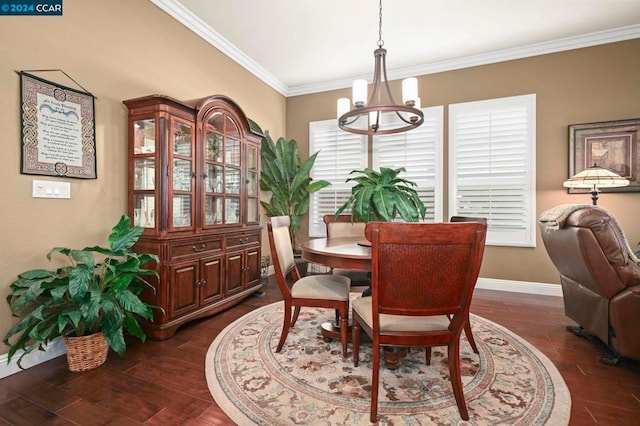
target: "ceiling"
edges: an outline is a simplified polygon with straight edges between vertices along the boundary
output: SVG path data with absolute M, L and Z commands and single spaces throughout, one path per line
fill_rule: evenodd
M 640 0 L 384 0 L 382 7 L 382 38 L 387 52 L 387 68 L 390 80 L 577 48 L 640 37 Z M 373 51 L 377 47 L 379 6 L 376 0 L 149 0 L 284 95 L 289 96 L 347 87 L 355 77 L 371 80 L 373 72 Z

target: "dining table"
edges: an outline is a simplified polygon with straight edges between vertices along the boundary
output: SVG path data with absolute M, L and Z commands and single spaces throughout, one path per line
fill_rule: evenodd
M 309 262 L 321 264 L 333 268 L 340 268 L 366 271 L 371 272 L 372 266 L 371 243 L 363 236 L 358 237 L 317 238 L 304 242 L 300 245 L 302 259 Z M 406 356 L 406 348 L 400 348 L 384 347 L 383 353 L 386 369 L 395 370 L 400 360 Z M 339 321 L 326 322 L 321 325 L 321 332 L 325 340 L 340 339 Z M 364 291 L 362 297 L 370 296 L 370 289 Z
M 356 270 L 371 271 L 371 249 L 370 242 L 363 237 L 357 237 L 318 238 L 310 240 L 301 244 L 301 251 L 302 259 L 309 262 L 322 264 L 334 268 L 354 269 Z

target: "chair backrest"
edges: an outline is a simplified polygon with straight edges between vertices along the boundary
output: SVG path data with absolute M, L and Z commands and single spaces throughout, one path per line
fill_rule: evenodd
M 611 214 L 603 208 L 584 205 L 566 205 L 555 208 L 561 221 L 549 222 L 551 209 L 542 214 L 539 223 L 542 239 L 548 254 L 561 276 L 561 280 L 575 282 L 604 297 L 610 299 L 630 284 L 636 284 L 640 273 L 640 266 L 631 260 L 632 254 L 622 230 Z
M 364 234 L 366 223 L 361 221 L 354 221 L 351 215 L 346 214 L 336 217 L 332 214 L 324 215 L 323 220 L 326 226 L 326 230 L 327 238 L 344 237 L 364 237 Z
M 460 223 L 388 223 L 372 222 L 366 226 L 366 236 L 372 243 L 372 289 L 374 324 L 375 330 L 377 314 L 414 315 L 431 315 L 452 314 L 456 323 L 460 324 L 463 320 L 460 314 L 466 315 L 480 268 L 485 245 L 486 225 L 478 222 Z
M 487 227 L 488 222 L 486 218 L 482 217 L 459 216 L 453 216 L 450 218 L 450 222 L 454 223 L 463 222 L 478 222 L 483 224 Z
M 626 240 L 622 230 L 613 216 L 603 208 L 589 205 L 568 204 L 557 206 L 542 213 L 539 219 L 539 224 L 543 243 L 550 258 L 560 275 L 566 316 L 574 320 L 587 331 L 613 347 L 624 356 L 634 356 L 640 358 L 640 334 L 633 331 L 638 329 L 630 318 L 638 316 L 629 312 L 638 312 L 638 303 L 631 304 L 632 299 L 637 302 L 638 298 L 629 297 L 640 282 L 640 264 Z
M 281 291 L 284 297 L 291 297 L 290 289 L 287 283 L 287 278 L 289 275 L 294 282 L 301 279 L 295 263 L 294 255 L 289 233 L 290 219 L 288 216 L 277 216 L 268 218 L 267 225 L 270 248 L 273 261 L 276 278 Z

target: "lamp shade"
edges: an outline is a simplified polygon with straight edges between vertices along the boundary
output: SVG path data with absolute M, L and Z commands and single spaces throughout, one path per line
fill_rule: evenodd
M 578 173 L 572 177 L 564 181 L 563 186 L 569 188 L 596 188 L 598 189 L 608 187 L 620 187 L 629 185 L 629 180 L 608 169 L 600 167 L 595 164 L 594 165 Z

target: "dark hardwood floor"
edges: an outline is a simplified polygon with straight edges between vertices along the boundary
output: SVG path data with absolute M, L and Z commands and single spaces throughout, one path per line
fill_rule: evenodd
M 65 356 L 58 358 L 0 380 L 0 424 L 23 425 L 227 425 L 232 423 L 218 407 L 209 393 L 204 374 L 204 365 L 207 349 L 218 333 L 229 323 L 256 308 L 281 299 L 275 282 L 270 280 L 265 295 L 248 299 L 239 305 L 218 315 L 183 326 L 173 338 L 161 342 L 149 341 L 143 344 L 132 340 L 124 357 L 111 352 L 105 366 L 85 373 L 71 373 L 67 369 Z M 598 357 L 607 353 L 603 346 L 567 332 L 564 327 L 573 323 L 564 316 L 561 298 L 482 290 L 476 290 L 471 311 L 506 327 L 524 338 L 547 356 L 555 364 L 570 389 L 572 401 L 571 425 L 640 425 L 640 368 L 638 364 L 626 363 L 613 367 L 605 366 L 598 361 Z

